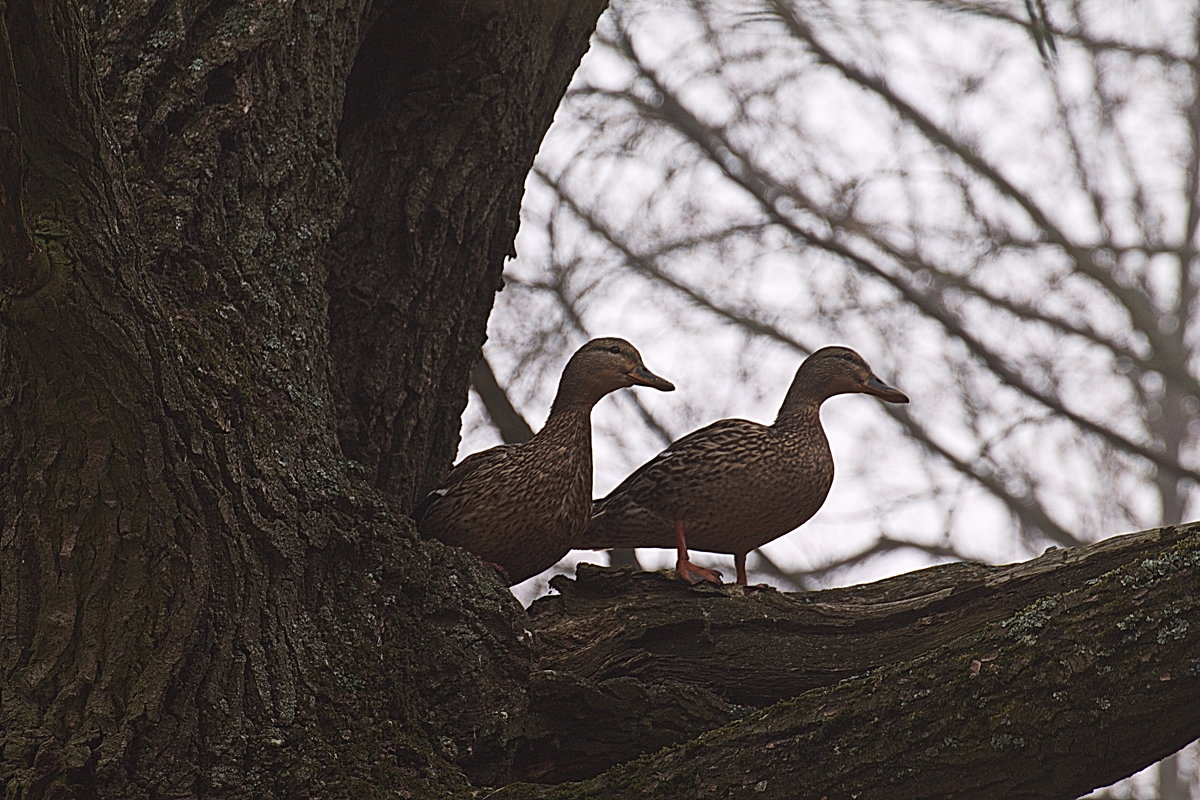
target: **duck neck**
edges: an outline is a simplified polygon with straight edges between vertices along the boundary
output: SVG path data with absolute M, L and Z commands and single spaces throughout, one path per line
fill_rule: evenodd
M 821 405 L 828 396 L 823 387 L 809 381 L 801 374 L 797 374 L 784 399 L 775 422 L 776 428 L 796 428 L 813 424 L 820 425 L 819 412 Z
M 542 429 L 533 438 L 543 441 L 548 441 L 580 448 L 590 455 L 591 443 L 591 425 L 590 414 L 594 404 L 585 402 L 560 403 L 557 398 Z
M 572 359 L 564 370 L 550 412 L 550 419 L 560 414 L 582 417 L 586 422 L 594 405 L 614 387 L 601 386 L 594 376 L 588 374 L 576 360 Z

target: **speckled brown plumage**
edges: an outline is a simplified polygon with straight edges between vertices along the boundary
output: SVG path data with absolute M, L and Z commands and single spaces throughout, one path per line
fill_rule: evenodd
M 786 534 L 812 517 L 824 502 L 832 483 L 835 464 L 818 414 L 822 402 L 837 394 L 857 392 L 871 393 L 889 402 L 909 402 L 904 394 L 878 380 L 860 355 L 845 347 L 826 347 L 815 352 L 800 365 L 774 424 L 768 426 L 742 419 L 724 419 L 684 436 L 626 478 L 609 496 L 596 502 L 580 547 L 590 549 L 621 547 L 676 547 L 679 552 L 677 567 L 682 578 L 694 583 L 703 580 L 718 582 L 720 573 L 693 565 L 687 559 L 688 548 L 735 555 L 739 583 L 746 584 L 745 559 L 748 552 Z
M 665 391 L 674 390 L 672 384 L 645 369 L 637 349 L 621 338 L 593 339 L 578 350 L 566 365 L 546 425 L 526 443 L 502 445 L 468 456 L 448 473 L 442 484 L 419 504 L 413 515 L 422 534 L 463 548 L 504 569 L 512 585 L 551 567 L 574 546 L 590 515 L 592 472 L 590 413 L 596 402 L 611 391 L 639 384 Z

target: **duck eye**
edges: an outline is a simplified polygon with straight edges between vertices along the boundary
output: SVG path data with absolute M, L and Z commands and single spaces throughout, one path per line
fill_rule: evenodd
M 621 348 L 617 345 L 613 345 L 608 348 L 609 352 L 616 354 L 618 354 L 621 352 Z

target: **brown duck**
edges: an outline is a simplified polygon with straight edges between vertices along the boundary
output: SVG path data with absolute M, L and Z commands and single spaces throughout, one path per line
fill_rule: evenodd
M 745 559 L 749 552 L 789 532 L 811 518 L 823 504 L 833 481 L 834 462 L 819 416 L 820 405 L 833 395 L 864 392 L 893 403 L 908 403 L 908 396 L 878 379 L 860 355 L 844 346 L 818 349 L 800 365 L 774 423 L 769 426 L 741 419 L 723 419 L 679 439 L 627 477 L 610 495 L 594 504 L 593 515 L 578 547 L 589 549 L 624 547 L 676 547 L 679 578 L 693 584 L 705 581 L 720 583 L 720 572 L 690 563 L 687 548 L 734 555 L 738 584 L 746 585 Z
M 468 550 L 504 570 L 510 585 L 520 582 L 552 566 L 574 546 L 591 513 L 592 464 L 590 411 L 609 392 L 638 384 L 670 392 L 674 385 L 646 369 L 638 350 L 621 338 L 600 338 L 587 342 L 567 362 L 545 426 L 527 442 L 502 445 L 471 455 L 452 468 L 439 487 L 423 499 L 413 514 L 421 534 Z

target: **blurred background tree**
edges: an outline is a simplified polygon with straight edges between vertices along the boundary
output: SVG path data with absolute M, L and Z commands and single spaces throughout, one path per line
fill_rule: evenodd
M 1200 323 L 1197 319 L 1200 284 L 1200 3 L 1175 0 L 1038 2 L 815 0 L 753 4 L 692 0 L 670 4 L 612 3 L 530 175 L 518 247 L 491 320 L 486 366 L 464 419 L 463 454 L 499 441 L 493 416 L 520 434 L 507 410 L 540 426 L 566 355 L 591 335 L 626 335 L 680 390 L 672 396 L 626 393 L 596 409 L 597 496 L 675 437 L 723 416 L 770 421 L 797 365 L 809 352 L 831 342 L 850 345 L 913 400 L 903 408 L 839 397 L 824 413 L 839 471 L 829 502 L 812 522 L 750 558 L 751 571 L 779 586 L 813 587 L 858 582 L 945 560 L 1013 561 L 1125 531 L 1194 519 L 1200 506 Z M 1109 791 L 1110 797 L 1198 798 L 1196 747 Z M 671 553 L 641 550 L 641 564 L 668 567 Z M 545 591 L 545 575 L 518 590 L 527 599 Z

